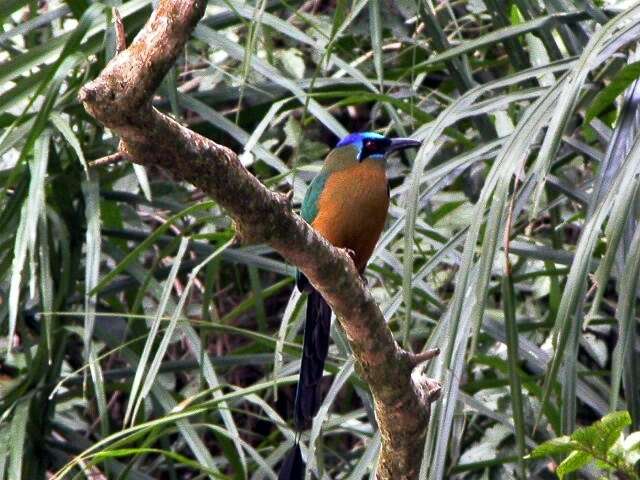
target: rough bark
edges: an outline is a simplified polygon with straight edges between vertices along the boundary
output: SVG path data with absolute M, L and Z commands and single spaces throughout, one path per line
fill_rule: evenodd
M 383 437 L 377 478 L 398 480 L 417 478 L 426 426 L 430 412 L 430 403 L 437 398 L 440 388 L 437 382 L 418 376 L 412 380 L 412 373 L 417 364 L 433 356 L 437 351 L 416 356 L 400 348 L 386 324 L 383 315 L 363 283 L 348 255 L 328 243 L 292 211 L 289 196 L 270 191 L 245 169 L 234 152 L 186 128 L 153 108 L 151 102 L 153 94 L 185 45 L 193 29 L 204 13 L 206 2 L 202 0 L 161 0 L 145 26 L 130 46 L 116 55 L 97 78 L 83 87 L 79 97 L 88 113 L 119 136 L 121 141 L 117 157 L 144 165 L 162 166 L 177 179 L 192 183 L 225 208 L 234 220 L 239 237 L 245 242 L 264 242 L 269 244 L 288 261 L 299 267 L 330 304 L 345 332 L 356 359 L 359 373 L 370 387 L 374 399 L 376 416 Z

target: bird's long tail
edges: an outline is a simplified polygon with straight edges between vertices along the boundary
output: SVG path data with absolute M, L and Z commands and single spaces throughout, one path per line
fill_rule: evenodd
M 281 467 L 278 476 L 278 480 L 303 480 L 305 475 L 305 470 L 301 454 L 300 446 L 297 442 L 290 450 Z
M 294 408 L 294 420 L 297 430 L 303 430 L 308 426 L 318 410 L 321 402 L 320 393 L 320 384 L 328 351 L 330 332 L 331 309 L 319 293 L 313 288 L 308 296 L 307 305 L 307 313 L 304 334 L 302 361 L 296 393 Z
M 331 309 L 322 297 L 316 290 L 309 286 L 310 290 L 307 302 L 307 311 L 304 334 L 303 353 L 294 406 L 294 422 L 297 430 L 302 431 L 308 426 L 320 407 L 321 402 L 320 393 L 320 385 L 328 350 L 330 334 Z M 298 480 L 304 478 L 304 468 L 299 445 L 297 441 L 280 468 L 278 480 Z

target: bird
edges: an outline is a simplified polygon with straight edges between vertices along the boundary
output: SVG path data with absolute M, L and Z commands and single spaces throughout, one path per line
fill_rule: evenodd
M 305 221 L 335 247 L 345 249 L 351 257 L 358 272 L 362 275 L 384 228 L 389 205 L 389 187 L 386 171 L 386 159 L 394 152 L 410 148 L 418 148 L 422 142 L 408 138 L 389 138 L 375 132 L 350 133 L 341 139 L 325 158 L 322 169 L 308 187 L 300 212 Z M 301 365 L 294 403 L 294 424 L 297 431 L 301 432 L 310 424 L 321 403 L 320 387 L 329 346 L 331 314 L 331 308 L 300 270 L 296 274 L 296 284 L 299 291 L 308 293 Z M 281 465 L 278 480 L 297 480 L 304 477 L 304 469 L 298 440 Z

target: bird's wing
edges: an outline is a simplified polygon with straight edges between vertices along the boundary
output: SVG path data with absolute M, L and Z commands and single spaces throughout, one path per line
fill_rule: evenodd
M 319 198 L 324 188 L 328 175 L 326 172 L 320 172 L 314 179 L 309 186 L 306 192 L 301 208 L 301 215 L 310 225 L 315 218 L 318 212 L 318 208 Z
M 300 214 L 307 223 L 311 224 L 317 215 L 319 199 L 329 174 L 325 172 L 320 172 L 313 180 L 307 189 L 301 208 Z M 309 283 L 305 276 L 298 270 L 296 270 L 296 284 L 299 290 L 304 291 L 309 287 Z

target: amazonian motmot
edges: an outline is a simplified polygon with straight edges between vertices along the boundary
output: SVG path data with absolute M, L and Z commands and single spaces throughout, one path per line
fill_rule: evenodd
M 309 186 L 302 204 L 301 215 L 310 225 L 336 247 L 343 248 L 349 252 L 358 271 L 363 272 L 384 227 L 389 204 L 389 190 L 385 167 L 387 156 L 396 151 L 419 146 L 420 142 L 406 138 L 388 138 L 373 132 L 351 134 L 342 139 L 326 158 L 322 169 Z M 297 284 L 298 290 L 309 292 L 307 304 L 302 360 L 294 407 L 294 421 L 297 431 L 306 428 L 319 409 L 321 401 L 319 390 L 329 346 L 331 309 L 302 273 L 297 272 Z M 279 476 L 279 480 L 296 480 L 304 475 L 299 445 L 296 445 L 283 464 Z

